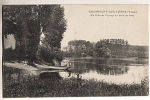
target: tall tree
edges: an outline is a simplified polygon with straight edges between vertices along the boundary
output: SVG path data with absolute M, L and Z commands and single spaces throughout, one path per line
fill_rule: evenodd
M 43 28 L 43 32 L 45 36 L 44 41 L 43 39 L 43 44 L 44 44 L 52 48 L 55 47 L 60 48 L 61 44 L 61 41 L 63 37 L 63 33 L 65 32 L 66 28 L 66 20 L 64 18 L 64 8 L 59 5 L 54 5 L 56 6 L 43 6 L 41 10 L 45 16 L 49 17 L 49 19 L 42 18 L 43 22 L 42 20 L 42 26 L 44 26 Z M 48 12 L 51 11 L 51 13 Z M 45 10 L 46 9 L 48 10 Z
M 81 57 L 83 55 L 92 56 L 93 54 L 93 44 L 88 41 L 82 40 L 73 40 L 68 42 L 69 53 L 73 56 Z
M 109 57 L 111 54 L 111 52 L 109 48 L 108 47 L 107 43 L 104 41 L 99 41 L 95 44 L 94 53 L 95 51 L 95 56 L 100 57 Z
M 50 6 L 41 6 L 41 11 L 43 15 L 40 16 L 44 16 L 46 17 L 42 17 L 41 21 L 42 29 L 43 34 L 44 32 L 45 37 L 42 41 L 41 52 L 43 60 L 44 59 L 48 62 L 52 63 L 52 59 L 56 59 L 61 60 L 60 58 L 62 58 L 61 55 L 60 46 L 61 48 L 61 43 L 63 36 L 64 31 L 65 33 L 66 27 L 66 20 L 64 18 L 64 8 L 59 5 L 54 5 Z M 48 20 L 47 18 L 48 16 Z M 45 51 L 45 55 L 44 53 Z
M 32 63 L 36 60 L 38 47 L 40 41 L 40 37 L 41 33 L 44 33 L 46 38 L 44 39 L 43 44 L 52 48 L 55 47 L 61 48 L 60 47 L 60 43 L 63 37 L 63 33 L 66 29 L 66 23 L 64 19 L 64 9 L 59 5 L 23 5 L 16 5 L 8 6 L 10 5 L 6 6 L 3 6 L 3 33 L 6 37 L 9 34 L 14 34 L 17 41 L 19 41 L 19 46 L 17 47 L 23 47 L 24 49 L 24 57 L 26 57 L 28 61 L 28 62 Z

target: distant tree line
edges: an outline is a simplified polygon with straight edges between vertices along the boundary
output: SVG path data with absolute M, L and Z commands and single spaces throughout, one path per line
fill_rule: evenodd
M 71 55 L 75 56 L 79 56 L 79 57 L 85 54 L 89 55 L 90 56 L 94 55 L 93 54 L 93 50 L 92 52 L 93 48 L 93 44 L 88 41 L 82 40 L 73 40 L 75 41 L 71 41 L 68 43 L 68 47 L 65 48 L 65 51 L 67 51 L 63 53 L 66 53 L 66 56 L 73 56 Z
M 63 48 L 63 55 L 66 57 L 147 57 L 146 54 L 147 56 L 147 51 L 146 47 L 144 48 L 139 46 L 137 47 L 138 46 L 133 46 L 128 44 L 128 41 L 127 41 L 123 39 L 102 39 L 98 41 L 95 43 L 94 41 L 93 43 L 88 41 L 82 40 L 73 40 L 68 42 L 68 46 Z
M 26 60 L 28 61 L 28 64 L 33 64 L 34 62 L 41 61 L 51 62 L 55 55 L 60 56 L 58 52 L 60 52 L 61 42 L 64 33 L 66 29 L 66 21 L 64 18 L 64 8 L 59 5 L 7 5 L 2 7 L 3 13 L 3 28 L 2 26 L 3 34 L 3 49 L 4 47 L 4 37 L 7 38 L 7 35 L 12 34 L 15 36 L 16 42 L 16 48 L 14 51 L 10 51 L 14 54 L 9 54 L 10 49 L 6 50 L 3 50 L 3 59 L 7 60 L 10 59 L 10 55 L 15 55 L 12 57 L 13 61 L 14 59 L 19 61 Z M 42 45 L 39 45 L 41 39 L 40 37 L 42 33 L 43 33 L 45 37 L 42 41 Z M 57 58 L 62 58 L 60 57 L 56 57 Z

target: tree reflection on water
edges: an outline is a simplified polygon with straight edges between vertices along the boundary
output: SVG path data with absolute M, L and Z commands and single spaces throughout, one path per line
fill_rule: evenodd
M 60 73 L 56 72 L 43 72 L 45 73 L 41 73 L 39 76 L 39 78 L 44 80 L 45 79 L 49 79 L 55 81 L 63 78 L 58 74 Z
M 74 62 L 70 65 L 72 65 L 71 67 L 74 69 L 71 69 L 72 74 L 73 73 L 77 73 L 81 74 L 88 73 L 91 71 L 96 71 L 97 73 L 97 74 L 112 75 L 117 75 L 126 74 L 129 69 L 130 68 L 126 66 L 119 64 L 121 65 L 117 64 L 119 65 L 114 65 L 108 64 L 108 61 L 106 65 L 106 63 L 101 64 L 103 63 L 100 64 L 100 63 L 93 64 L 91 61 L 91 63 L 81 62 Z

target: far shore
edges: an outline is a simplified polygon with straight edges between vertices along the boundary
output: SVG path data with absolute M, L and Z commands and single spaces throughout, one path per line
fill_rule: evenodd
M 144 60 L 148 61 L 148 58 L 144 58 L 132 57 L 106 57 L 108 58 L 102 57 L 65 57 L 71 60 L 80 59 L 108 59 L 112 60 L 110 59 L 117 60 L 125 60 L 129 61 L 138 60 Z M 64 57 L 64 59 L 65 59 L 65 58 Z

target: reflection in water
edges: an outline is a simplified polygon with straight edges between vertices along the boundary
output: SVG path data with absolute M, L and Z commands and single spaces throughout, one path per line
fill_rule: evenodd
M 108 75 L 106 74 L 115 75 L 126 74 L 129 69 L 129 67 L 121 65 L 119 66 L 115 65 L 114 67 L 114 65 L 110 65 L 98 64 L 87 63 L 77 62 L 72 62 L 72 66 L 70 66 L 74 69 L 71 69 L 72 74 L 73 73 L 77 73 L 81 74 L 88 73 L 91 71 L 95 72 L 96 70 L 97 74 L 101 74 Z
M 104 62 L 101 60 L 78 60 L 80 61 L 75 60 L 71 62 L 71 69 L 70 69 L 67 71 L 60 71 L 48 72 L 46 71 L 42 73 L 38 72 L 34 72 L 34 74 L 32 74 L 24 70 L 8 68 L 6 69 L 8 70 L 4 70 L 5 76 L 3 77 L 5 82 L 7 81 L 9 84 L 9 81 L 14 82 L 19 82 L 24 80 L 22 79 L 27 79 L 30 77 L 32 77 L 32 79 L 38 78 L 43 80 L 44 81 L 52 81 L 52 82 L 60 80 L 64 78 L 70 78 L 74 77 L 75 78 L 79 81 L 82 79 L 84 79 L 88 80 L 93 79 L 98 81 L 102 81 L 107 83 L 122 84 L 131 84 L 133 83 L 140 84 L 143 79 L 148 76 L 148 65 L 146 64 L 140 63 L 140 65 L 139 66 L 135 66 L 131 65 L 134 63 L 128 62 L 126 65 L 122 62 L 124 61 L 116 61 L 118 60 L 112 61 L 111 60 L 105 61 Z
M 134 84 L 132 83 L 140 84 L 143 79 L 149 75 L 146 73 L 148 68 L 148 65 L 144 64 L 144 61 L 133 61 L 111 60 L 113 59 L 101 60 L 102 59 L 98 60 L 93 59 L 87 60 L 84 59 L 80 60 L 73 60 L 71 63 L 72 70 L 71 68 L 70 70 L 72 74 L 69 74 L 70 77 L 69 78 L 73 77 L 76 78 L 82 77 L 82 79 L 88 79 L 86 80 L 93 79 L 98 81 L 102 81 L 112 84 L 110 83 L 119 84 Z M 62 77 L 64 78 L 68 78 L 68 73 L 64 72 L 59 72 Z M 133 64 L 136 65 L 134 64 L 138 65 L 139 63 L 139 66 L 133 66 Z
M 75 61 L 77 62 L 72 62 L 72 68 L 67 71 L 65 70 L 44 70 L 36 71 L 32 73 L 28 71 L 18 69 L 14 68 L 5 67 L 3 71 L 3 93 L 4 97 L 37 97 L 64 96 L 86 96 L 84 95 L 91 96 L 104 96 L 108 95 L 111 96 L 130 95 L 143 95 L 148 94 L 147 85 L 146 85 L 148 81 L 144 80 L 142 84 L 140 80 L 146 79 L 144 78 L 148 76 L 148 65 L 141 64 L 138 66 L 128 65 L 124 65 L 118 64 L 118 65 L 106 63 L 100 63 L 81 61 L 79 62 Z M 92 81 L 85 81 L 87 80 L 91 80 L 92 78 Z M 129 84 L 133 84 L 134 85 L 129 85 Z
M 54 81 L 61 79 L 63 78 L 58 74 L 60 73 L 56 72 L 43 72 L 45 73 L 41 73 L 39 76 L 40 79 L 50 79 Z
M 68 71 L 68 75 L 69 73 L 68 77 L 72 76 L 71 75 L 71 71 Z
M 105 66 L 101 65 L 103 66 L 98 66 L 96 67 L 96 71 L 98 74 L 111 75 L 116 75 L 127 74 L 127 72 L 129 69 L 129 67 L 125 66 L 112 66 L 114 67 L 109 66 Z

